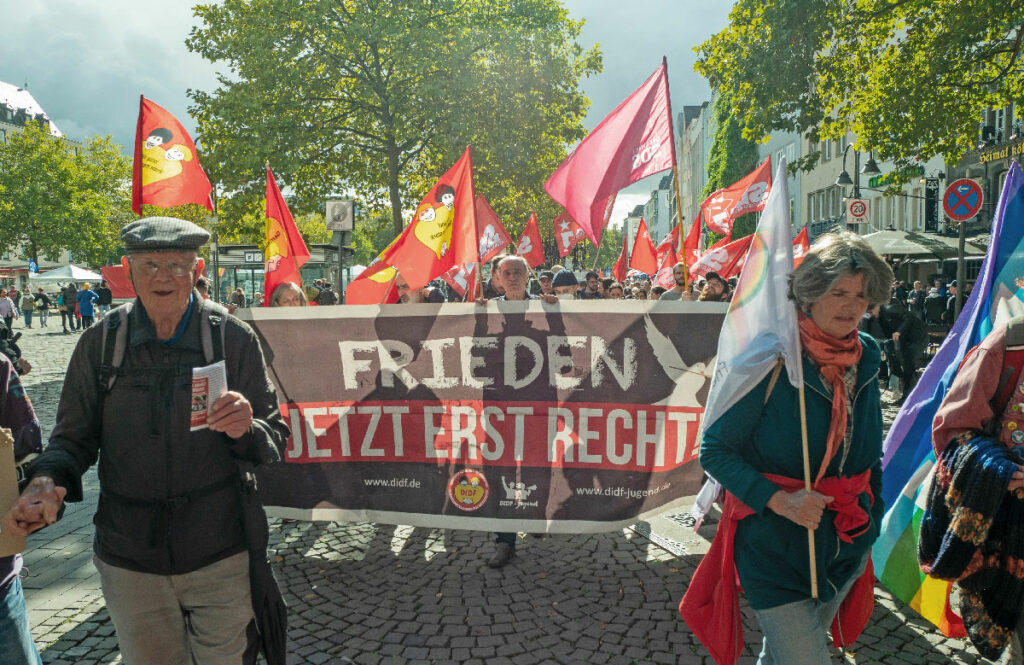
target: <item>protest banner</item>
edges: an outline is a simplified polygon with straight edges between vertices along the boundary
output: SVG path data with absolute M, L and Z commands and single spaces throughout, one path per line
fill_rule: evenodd
M 699 488 L 698 431 L 726 304 L 666 302 L 548 304 L 529 302 L 330 308 L 275 308 L 240 311 L 263 340 L 270 376 L 278 388 L 283 412 L 292 429 L 282 464 L 266 466 L 259 479 L 260 494 L 273 515 L 292 518 L 393 523 L 430 527 L 507 531 L 582 533 L 613 530 L 678 505 Z

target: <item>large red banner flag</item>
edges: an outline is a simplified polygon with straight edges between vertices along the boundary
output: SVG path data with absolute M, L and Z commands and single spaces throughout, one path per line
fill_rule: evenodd
M 137 215 L 142 215 L 142 205 L 147 204 L 166 208 L 189 203 L 201 205 L 212 211 L 213 207 L 210 197 L 212 186 L 199 162 L 196 146 L 186 130 L 174 116 L 160 106 L 140 95 L 140 105 L 134 149 L 132 200 L 132 209 Z
M 663 58 L 663 64 L 632 94 L 603 119 L 552 174 L 545 184 L 545 189 L 554 200 L 561 204 L 597 246 L 601 228 L 605 221 L 605 204 L 609 197 L 634 182 L 673 167 L 675 158 L 666 62 Z
M 539 226 L 536 214 L 532 212 L 525 228 L 517 244 L 516 254 L 524 258 L 531 268 L 536 267 L 544 263 L 544 251 L 539 230 Z
M 477 195 L 475 203 L 476 221 L 479 237 L 478 244 L 479 262 L 485 263 L 504 251 L 512 242 L 512 238 L 483 195 Z
M 701 205 L 703 220 L 708 229 L 714 232 L 731 236 L 733 222 L 742 215 L 762 210 L 766 204 L 771 187 L 771 171 L 770 156 L 752 172 L 729 187 L 717 190 L 707 197 Z
M 678 254 L 677 250 L 679 243 L 679 224 L 673 226 L 669 232 L 656 247 L 656 256 L 659 266 L 663 265 L 668 260 L 673 266 L 678 260 Z
M 629 261 L 629 267 L 640 271 L 652 277 L 658 271 L 658 264 L 656 251 L 646 226 L 645 221 L 641 218 L 638 225 L 637 231 Z
M 553 220 L 554 231 L 560 257 L 563 258 L 568 255 L 575 246 L 577 244 L 587 236 L 585 232 L 572 218 L 568 213 L 563 212 Z
M 265 267 L 264 306 L 270 306 L 271 295 L 276 287 L 285 282 L 292 282 L 301 288 L 302 284 L 300 269 L 310 258 L 310 253 L 304 242 L 278 186 L 269 165 L 266 165 L 266 200 L 265 245 L 264 251 Z
M 421 288 L 456 265 L 478 262 L 479 254 L 471 149 L 467 147 L 462 157 L 439 179 L 419 205 L 410 224 L 382 257 L 382 261 L 394 267 L 401 273 L 412 289 Z
M 612 276 L 620 283 L 624 282 L 627 275 L 629 258 L 628 247 L 628 235 L 623 232 L 623 244 L 621 252 L 612 270 Z

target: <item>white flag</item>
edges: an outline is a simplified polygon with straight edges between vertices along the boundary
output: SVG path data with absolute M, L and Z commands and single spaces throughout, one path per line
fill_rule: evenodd
M 785 159 L 781 159 L 769 197 L 751 243 L 749 251 L 719 337 L 717 360 L 702 423 L 702 430 L 708 427 L 761 381 L 774 367 L 780 355 L 785 359 L 789 380 L 794 387 L 800 387 L 803 382 L 796 304 L 787 298 L 788 276 L 793 271 L 793 253 Z

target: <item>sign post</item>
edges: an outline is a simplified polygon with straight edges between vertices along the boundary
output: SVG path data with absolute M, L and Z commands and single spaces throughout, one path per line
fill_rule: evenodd
M 982 207 L 984 196 L 981 186 L 976 180 L 961 178 L 951 183 L 947 188 L 943 196 L 943 209 L 948 217 L 959 224 L 958 245 L 957 282 L 958 286 L 955 304 L 955 317 L 959 316 L 961 310 L 966 283 L 965 249 L 966 235 L 966 222 L 976 216 Z

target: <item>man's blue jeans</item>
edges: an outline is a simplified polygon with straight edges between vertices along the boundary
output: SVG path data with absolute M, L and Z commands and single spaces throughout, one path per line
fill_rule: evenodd
M 15 578 L 0 602 L 0 654 L 5 665 L 42 665 L 41 659 L 35 647 L 29 626 L 24 597 L 20 580 Z
M 828 603 L 810 599 L 790 603 L 765 610 L 755 610 L 757 619 L 764 635 L 762 650 L 756 665 L 827 665 L 831 662 L 828 648 L 825 642 L 825 631 L 829 629 L 836 612 L 860 573 L 851 578 Z M 867 554 L 859 570 L 863 571 L 867 561 Z

